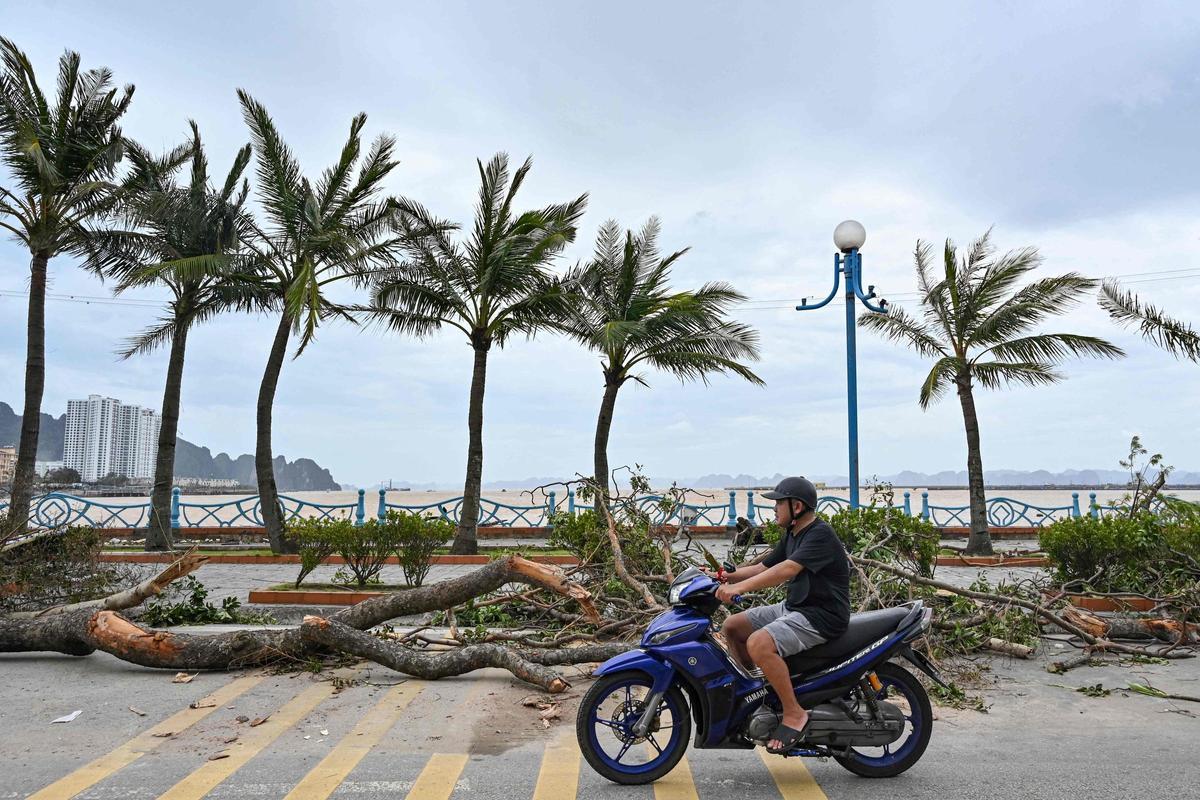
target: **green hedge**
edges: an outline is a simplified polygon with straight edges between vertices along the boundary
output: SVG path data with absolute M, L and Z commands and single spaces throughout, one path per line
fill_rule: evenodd
M 1095 591 L 1164 594 L 1195 588 L 1197 578 L 1195 564 L 1200 561 L 1200 515 L 1184 506 L 1158 514 L 1142 513 L 1131 516 L 1084 517 L 1057 521 L 1041 530 L 1038 541 L 1054 567 L 1056 579 L 1063 583 L 1073 582 Z

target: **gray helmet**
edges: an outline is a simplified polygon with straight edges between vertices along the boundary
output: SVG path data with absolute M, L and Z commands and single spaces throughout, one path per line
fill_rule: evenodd
M 818 499 L 816 487 L 812 482 L 801 476 L 786 477 L 777 485 L 773 491 L 763 492 L 762 497 L 773 500 L 786 499 L 795 499 L 803 502 L 810 510 L 816 510 Z

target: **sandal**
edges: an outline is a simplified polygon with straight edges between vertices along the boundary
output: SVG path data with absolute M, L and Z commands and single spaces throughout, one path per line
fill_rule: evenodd
M 771 738 L 780 741 L 782 746 L 778 749 L 773 749 L 768 746 L 767 751 L 772 754 L 785 755 L 794 748 L 797 742 L 802 738 L 804 730 L 809 726 L 807 721 L 802 728 L 797 730 L 783 724 L 778 725 L 772 734 Z

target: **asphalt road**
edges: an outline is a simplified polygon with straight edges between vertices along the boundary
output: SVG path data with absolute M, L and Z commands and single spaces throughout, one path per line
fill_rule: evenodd
M 1076 670 L 1064 676 L 1048 675 L 1040 661 L 988 660 L 988 713 L 940 708 L 930 747 L 922 761 L 903 776 L 885 781 L 862 780 L 832 762 L 778 758 L 748 751 L 688 751 L 686 762 L 653 787 L 620 787 L 602 780 L 580 758 L 573 739 L 573 711 L 588 679 L 579 676 L 561 706 L 562 719 L 544 728 L 536 711 L 520 703 L 535 691 L 500 671 L 487 671 L 439 682 L 412 681 L 375 666 L 344 670 L 333 676 L 205 673 L 184 684 L 172 683 L 173 674 L 132 667 L 102 653 L 79 659 L 52 655 L 0 655 L 0 798 L 334 798 L 447 798 L 481 800 L 584 798 L 734 798 L 738 800 L 901 797 L 1005 800 L 1009 798 L 1195 798 L 1200 781 L 1200 704 L 1172 702 L 1117 692 L 1096 699 L 1052 684 L 1123 687 L 1133 680 L 1183 694 L 1200 695 L 1200 663 L 1192 662 Z M 50 721 L 77 709 L 83 712 L 69 724 Z M 267 720 L 253 727 L 237 717 Z

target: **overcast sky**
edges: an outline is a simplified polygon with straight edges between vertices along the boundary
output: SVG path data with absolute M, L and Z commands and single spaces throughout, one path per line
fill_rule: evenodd
M 266 105 L 310 176 L 335 160 L 354 112 L 368 112 L 367 134 L 394 133 L 400 161 L 387 190 L 418 199 L 445 217 L 468 221 L 477 178 L 474 161 L 500 151 L 536 160 L 521 200 L 529 208 L 589 192 L 589 213 L 562 267 L 588 255 L 597 227 L 608 217 L 633 227 L 658 214 L 665 248 L 693 247 L 673 273 L 678 289 L 727 280 L 755 301 L 737 312 L 761 331 L 765 389 L 718 377 L 706 387 L 651 374 L 649 389 L 628 383 L 618 400 L 609 457 L 613 465 L 639 462 L 653 475 L 693 476 L 709 472 L 845 473 L 845 358 L 843 306 L 802 313 L 789 310 L 801 296 L 824 296 L 832 278 L 832 228 L 848 216 L 866 224 L 865 279 L 902 305 L 913 306 L 912 250 L 918 239 L 967 243 L 991 226 L 1000 249 L 1036 245 L 1046 259 L 1043 271 L 1127 276 L 1141 296 L 1195 322 L 1200 304 L 1200 7 L 1192 3 L 915 4 L 877 3 L 295 3 L 4 3 L 3 32 L 27 51 L 46 86 L 67 47 L 138 88 L 123 129 L 156 150 L 181 142 L 193 117 L 205 136 L 213 173 L 222 174 L 247 137 L 234 92 L 244 87 Z M 275 409 L 275 453 L 314 458 L 343 482 L 462 480 L 471 351 L 457 331 L 422 342 L 329 324 L 304 356 L 285 365 Z M 1091 300 L 1046 328 L 1107 336 L 1130 352 L 1123 363 L 1071 362 L 1061 386 L 978 395 L 985 468 L 1113 468 L 1133 432 L 1181 468 L 1200 469 L 1200 366 L 1176 361 L 1110 324 Z M 515 341 L 490 359 L 485 420 L 485 480 L 588 472 L 602 381 L 598 358 L 559 338 Z M 953 396 L 926 413 L 915 402 L 928 364 L 896 345 L 860 333 L 858 350 L 863 474 L 965 468 L 962 412 Z M 155 307 L 50 301 L 47 310 L 46 413 L 63 414 L 68 399 L 97 393 L 159 408 L 166 354 L 117 361 L 118 341 L 156 319 Z M 271 319 L 229 316 L 195 331 L 189 338 L 180 435 L 231 454 L 253 451 L 255 397 L 274 326 Z M 0 399 L 21 408 L 25 299 L 0 294 Z M 63 256 L 51 263 L 52 294 L 104 297 L 108 288 Z M 26 290 L 28 254 L 8 240 L 0 244 L 0 290 Z

